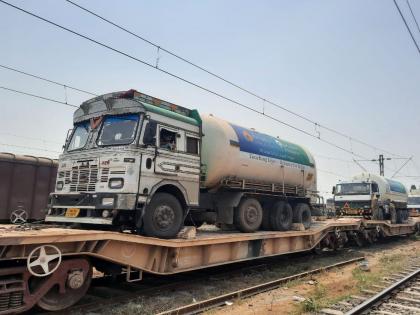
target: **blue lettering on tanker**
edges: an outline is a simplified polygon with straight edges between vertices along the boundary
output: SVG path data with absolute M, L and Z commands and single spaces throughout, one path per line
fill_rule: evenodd
M 251 130 L 232 124 L 230 124 L 235 131 L 238 137 L 240 150 L 241 151 L 249 153 L 282 160 L 309 166 L 313 166 L 306 152 L 300 146 L 286 141 L 275 138 L 274 137 Z
M 399 182 L 393 180 L 387 179 L 386 179 L 389 185 L 390 185 L 390 189 L 391 191 L 405 194 L 406 193 L 406 189 L 405 189 L 404 185 Z

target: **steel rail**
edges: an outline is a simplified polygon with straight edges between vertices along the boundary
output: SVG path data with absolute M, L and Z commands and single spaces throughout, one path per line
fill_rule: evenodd
M 156 315 L 168 315 L 197 314 L 219 306 L 224 305 L 226 301 L 233 299 L 239 299 L 252 296 L 264 292 L 278 288 L 281 285 L 290 281 L 302 278 L 306 276 L 315 274 L 335 268 L 344 266 L 356 262 L 366 259 L 363 257 L 358 257 L 352 259 L 304 272 L 281 278 L 261 284 L 249 287 L 212 298 L 194 303 L 170 310 L 159 313 Z
M 420 268 L 418 268 L 418 269 L 402 279 L 396 282 L 382 291 L 378 293 L 349 311 L 345 313 L 345 315 L 349 315 L 362 314 L 366 311 L 370 309 L 393 292 L 394 291 L 404 284 L 416 277 L 420 272 Z

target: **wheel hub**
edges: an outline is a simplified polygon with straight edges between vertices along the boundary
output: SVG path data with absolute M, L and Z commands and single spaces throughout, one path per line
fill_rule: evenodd
M 258 218 L 257 209 L 256 209 L 253 207 L 249 207 L 246 212 L 245 214 L 246 218 L 247 221 L 251 223 L 255 222 L 257 219 Z
M 72 289 L 77 289 L 81 288 L 84 282 L 84 275 L 82 271 L 72 271 L 68 276 L 67 283 L 68 287 L 69 287 Z
M 174 212 L 172 208 L 166 205 L 160 205 L 155 211 L 154 217 L 155 221 L 159 228 L 166 228 L 170 226 L 173 224 L 175 216 Z

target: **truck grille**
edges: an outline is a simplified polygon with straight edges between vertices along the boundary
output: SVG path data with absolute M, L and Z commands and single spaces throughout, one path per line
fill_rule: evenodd
M 59 179 L 63 179 L 65 184 L 69 184 L 70 182 L 71 171 L 69 170 L 65 171 L 61 171 L 58 173 L 58 177 Z
M 89 166 L 76 166 L 72 168 L 71 176 L 70 189 L 71 192 L 95 192 L 95 185 L 98 180 L 98 165 L 91 165 Z
M 101 182 L 106 183 L 108 182 L 109 170 L 109 168 L 102 168 L 101 173 Z

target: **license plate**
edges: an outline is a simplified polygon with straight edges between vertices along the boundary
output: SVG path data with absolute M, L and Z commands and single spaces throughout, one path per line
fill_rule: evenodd
M 346 209 L 346 213 L 350 214 L 355 215 L 359 214 L 359 210 L 358 209 L 354 209 L 350 208 L 351 209 Z
M 68 208 L 66 211 L 65 215 L 66 217 L 70 217 L 74 218 L 78 216 L 80 212 L 80 209 L 78 208 Z

